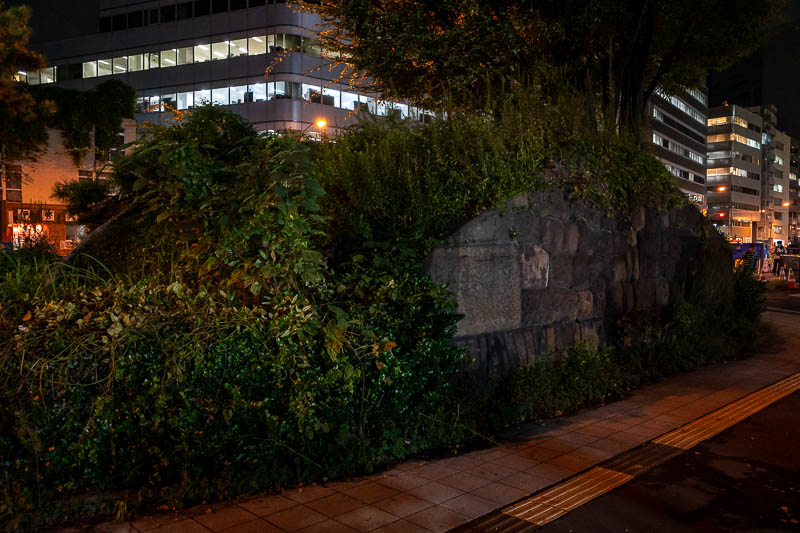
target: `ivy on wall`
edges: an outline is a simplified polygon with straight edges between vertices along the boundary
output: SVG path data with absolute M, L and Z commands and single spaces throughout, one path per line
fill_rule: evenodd
M 76 167 L 80 167 L 84 157 L 92 150 L 92 132 L 94 132 L 94 142 L 97 160 L 107 160 L 110 150 L 117 145 L 117 135 L 123 118 L 135 118 L 135 89 L 117 80 L 109 80 L 88 91 L 81 91 L 49 86 L 35 86 L 30 90 L 38 99 L 52 102 L 55 106 L 55 112 L 44 119 L 48 127 L 59 130 L 62 134 L 64 147 L 70 154 Z

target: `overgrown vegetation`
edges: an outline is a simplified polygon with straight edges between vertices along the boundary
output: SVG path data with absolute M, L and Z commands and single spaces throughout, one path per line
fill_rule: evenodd
M 507 405 L 458 389 L 469 382 L 463 351 L 449 344 L 457 319 L 448 291 L 419 273 L 429 245 L 461 222 L 521 191 L 559 186 L 613 214 L 637 206 L 666 207 L 680 202 L 671 177 L 657 162 L 622 137 L 581 136 L 568 114 L 507 111 L 494 117 L 459 117 L 425 126 L 368 121 L 329 144 L 307 145 L 287 137 L 261 136 L 239 117 L 218 107 L 202 107 L 173 128 L 152 128 L 130 154 L 118 161 L 109 194 L 83 213 L 116 217 L 113 231 L 98 234 L 83 256 L 65 265 L 27 252 L 2 255 L 0 354 L 0 520 L 12 528 L 32 529 L 65 517 L 121 517 L 156 504 L 180 505 L 373 469 L 425 450 L 456 450 L 463 444 L 525 418 L 551 415 L 608 397 L 653 376 L 713 360 L 704 356 L 652 370 L 646 353 L 580 347 L 561 363 L 540 363 L 511 379 Z M 724 315 L 735 289 L 728 278 L 707 293 L 730 295 L 711 307 L 690 299 L 675 311 L 674 326 L 635 334 L 655 346 L 698 341 L 688 334 L 704 320 L 753 322 L 756 312 Z M 15 289 L 10 281 L 25 276 L 26 284 Z

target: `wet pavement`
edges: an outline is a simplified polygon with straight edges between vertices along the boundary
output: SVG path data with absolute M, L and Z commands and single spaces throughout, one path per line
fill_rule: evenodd
M 670 532 L 737 532 L 800 531 L 800 410 L 800 393 L 794 393 L 757 413 L 744 421 L 628 483 L 537 530 L 544 533 L 595 532 L 665 533 Z

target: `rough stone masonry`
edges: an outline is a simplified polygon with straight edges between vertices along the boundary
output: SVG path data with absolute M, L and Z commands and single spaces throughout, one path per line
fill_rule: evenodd
M 579 341 L 601 344 L 614 342 L 617 325 L 629 316 L 659 318 L 680 296 L 694 277 L 708 274 L 709 269 L 732 271 L 731 254 L 727 244 L 694 207 L 662 212 L 640 208 L 631 213 L 629 219 L 611 218 L 584 202 L 569 202 L 562 191 L 525 194 L 509 200 L 503 213 L 491 209 L 468 222 L 430 254 L 425 269 L 435 282 L 447 282 L 464 317 L 459 323 L 454 343 L 469 346 L 468 355 L 475 360 L 479 381 L 488 384 L 521 366 L 531 364 L 537 357 L 563 354 Z

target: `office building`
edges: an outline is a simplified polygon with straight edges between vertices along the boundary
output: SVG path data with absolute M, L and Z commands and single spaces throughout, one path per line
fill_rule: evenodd
M 711 108 L 708 116 L 707 155 L 708 163 L 706 188 L 707 192 L 708 217 L 721 233 L 731 240 L 750 242 L 758 239 L 758 227 L 761 221 L 762 189 L 762 119 L 760 114 L 734 105 Z
M 137 120 L 158 123 L 169 119 L 169 109 L 185 110 L 204 103 L 228 106 L 261 130 L 300 130 L 319 135 L 317 121 L 323 118 L 329 131 L 353 123 L 356 111 L 367 109 L 378 116 L 393 113 L 422 120 L 427 116 L 416 108 L 400 103 L 387 103 L 357 92 L 347 85 L 337 81 L 342 71 L 324 53 L 315 37 L 321 19 L 275 0 L 82 0 L 83 22 L 73 29 L 42 27 L 53 23 L 36 16 L 47 3 L 34 0 L 34 35 L 31 46 L 45 55 L 49 64 L 42 72 L 22 73 L 28 83 L 51 83 L 84 91 L 112 77 L 134 87 L 139 95 Z
M 652 150 L 655 156 L 664 163 L 668 170 L 675 176 L 680 190 L 702 209 L 706 204 L 706 170 L 705 166 L 707 129 L 706 120 L 708 112 L 707 97 L 705 89 L 693 89 L 674 97 L 657 90 L 650 100 Z

